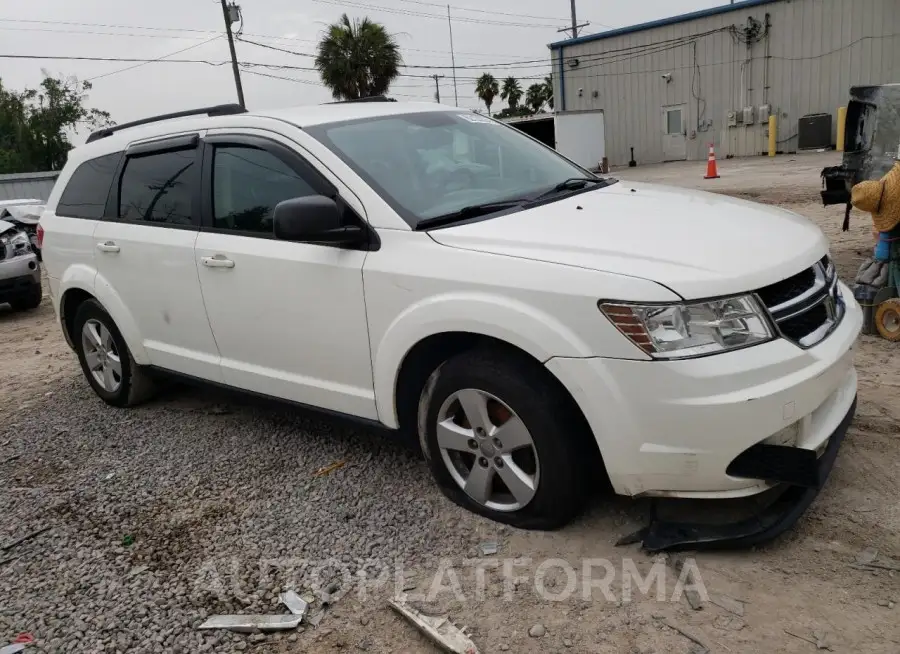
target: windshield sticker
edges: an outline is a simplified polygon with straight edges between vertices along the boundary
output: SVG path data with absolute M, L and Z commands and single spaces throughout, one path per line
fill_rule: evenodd
M 495 122 L 489 118 L 485 116 L 477 114 L 464 114 L 459 114 L 462 119 L 469 121 L 467 122 L 476 123 L 495 124 Z

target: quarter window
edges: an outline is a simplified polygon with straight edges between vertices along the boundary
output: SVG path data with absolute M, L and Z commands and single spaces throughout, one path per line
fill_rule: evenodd
M 103 219 L 108 196 L 120 157 L 122 152 L 117 152 L 83 162 L 73 173 L 62 194 L 56 209 L 56 214 L 61 216 L 90 219 Z
M 283 200 L 313 195 L 317 192 L 303 177 L 272 153 L 252 146 L 216 146 L 214 154 L 213 195 L 214 227 L 220 229 L 269 234 L 273 233 L 273 215 L 275 206 Z
M 124 220 L 137 221 L 166 225 L 194 225 L 192 206 L 193 187 L 196 177 L 196 149 L 189 150 L 173 151 L 128 158 L 122 178 L 120 194 L 119 216 Z

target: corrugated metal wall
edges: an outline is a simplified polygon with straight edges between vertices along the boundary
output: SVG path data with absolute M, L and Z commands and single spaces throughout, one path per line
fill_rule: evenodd
M 900 82 L 900 0 L 784 0 L 593 41 L 563 47 L 564 84 L 560 85 L 559 50 L 552 50 L 556 110 L 604 109 L 606 120 L 606 148 L 611 164 L 626 164 L 633 146 L 638 163 L 658 162 L 673 157 L 664 155 L 664 107 L 683 105 L 687 159 L 705 159 L 710 141 L 715 143 L 718 157 L 755 155 L 767 150 L 767 125 L 758 121 L 751 125 L 726 126 L 727 111 L 769 103 L 778 118 L 778 150 L 795 151 L 799 117 L 813 113 L 832 114 L 832 143 L 836 132 L 837 107 L 846 105 L 850 85 Z M 748 47 L 722 28 L 745 26 L 750 16 L 763 23 L 768 12 L 771 24 L 767 55 L 765 38 Z M 580 59 L 577 68 L 567 66 L 571 58 Z M 560 86 L 564 86 L 565 101 L 560 101 Z M 672 74 L 670 83 L 661 78 L 663 74 Z
M 33 199 L 38 199 L 44 202 L 48 199 L 58 176 L 60 172 L 44 172 L 40 173 L 5 174 L 0 176 L 0 200 Z

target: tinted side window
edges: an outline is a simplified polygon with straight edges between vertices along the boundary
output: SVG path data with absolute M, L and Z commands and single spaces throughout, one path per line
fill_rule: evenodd
M 227 145 L 215 147 L 212 186 L 213 200 L 214 228 L 271 234 L 273 230 L 273 212 L 276 205 L 283 200 L 316 194 L 314 188 L 300 175 L 272 153 L 252 147 Z
M 121 181 L 119 204 L 120 219 L 172 225 L 193 225 L 192 198 L 196 176 L 196 149 L 191 149 L 153 154 L 129 158 L 126 163 Z
M 99 219 L 103 217 L 109 191 L 114 178 L 121 152 L 117 152 L 83 162 L 75 171 L 71 177 L 62 194 L 56 210 L 57 215 L 79 218 L 94 219 Z

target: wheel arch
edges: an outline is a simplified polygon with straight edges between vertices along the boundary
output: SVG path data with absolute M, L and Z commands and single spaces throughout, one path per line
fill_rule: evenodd
M 70 347 L 75 348 L 74 320 L 79 306 L 88 299 L 95 299 L 111 317 L 126 343 L 136 363 L 140 365 L 148 365 L 150 361 L 143 344 L 136 322 L 124 303 L 108 282 L 95 272 L 81 267 L 72 267 L 66 274 L 60 284 L 60 300 L 59 313 L 61 326 L 65 339 Z
M 452 358 L 469 351 L 479 349 L 501 352 L 507 356 L 529 362 L 549 380 L 569 402 L 576 420 L 582 424 L 586 433 L 591 433 L 589 424 L 580 407 L 563 382 L 537 358 L 531 353 L 511 343 L 483 333 L 454 331 L 434 333 L 418 341 L 407 352 L 398 368 L 392 395 L 392 407 L 395 412 L 396 427 L 405 430 L 416 430 L 416 417 L 420 395 L 428 379 L 439 366 Z M 596 454 L 601 456 L 595 440 L 591 438 Z
M 451 356 L 479 344 L 489 344 L 513 349 L 541 364 L 555 356 L 585 357 L 591 355 L 590 347 L 570 329 L 552 315 L 515 299 L 479 293 L 456 293 L 437 297 L 430 297 L 409 307 L 393 320 L 377 341 L 373 341 L 373 378 L 377 413 L 381 422 L 391 428 L 400 428 L 397 403 L 398 380 L 402 369 L 423 356 L 430 362 L 442 348 Z

